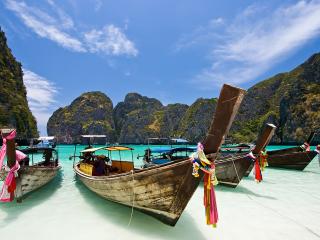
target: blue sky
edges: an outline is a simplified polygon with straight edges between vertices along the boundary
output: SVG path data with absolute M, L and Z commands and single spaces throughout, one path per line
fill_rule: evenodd
M 319 52 L 320 40 L 319 36 L 320 26 L 320 1 L 281 1 L 269 0 L 265 1 L 235 0 L 170 1 L 166 0 L 109 1 L 105 0 L 23 0 L 3 0 L 0 4 L 0 25 L 7 35 L 9 45 L 17 59 L 22 63 L 25 75 L 24 80 L 27 87 L 29 104 L 33 113 L 36 117 L 42 134 L 46 133 L 45 128 L 47 120 L 54 110 L 61 106 L 67 105 L 83 92 L 97 90 L 104 92 L 110 97 L 115 105 L 129 92 L 137 92 L 144 95 L 157 98 L 164 104 L 179 102 L 190 104 L 200 97 L 216 97 L 223 82 L 247 88 L 264 79 L 277 73 L 290 70 L 304 61 L 315 52 Z

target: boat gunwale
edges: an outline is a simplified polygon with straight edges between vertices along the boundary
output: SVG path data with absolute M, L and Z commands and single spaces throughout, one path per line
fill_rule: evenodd
M 315 157 L 318 153 L 314 150 L 310 150 L 312 151 L 297 152 L 291 152 L 284 154 L 273 154 L 269 156 L 272 157 L 270 156 L 275 157 L 282 156 L 280 157 L 294 154 L 299 154 L 303 155 L 304 154 L 308 155 L 310 153 L 316 153 Z M 310 159 L 313 160 L 313 159 L 314 158 Z M 267 153 L 268 155 L 268 152 Z
M 27 166 L 21 165 L 20 168 L 21 170 L 30 169 L 34 169 L 45 170 L 43 169 L 52 170 L 58 170 L 62 168 L 63 167 L 59 164 L 56 166 L 39 166 L 35 165 Z
M 81 162 L 76 163 L 73 168 L 76 173 L 77 174 L 81 175 L 81 176 L 91 180 L 95 180 L 102 181 L 110 179 L 114 179 L 122 177 L 142 175 L 147 173 L 149 174 L 156 173 L 160 168 L 163 169 L 168 168 L 169 170 L 175 165 L 174 167 L 178 167 L 178 166 L 186 164 L 188 161 L 191 165 L 192 164 L 189 159 L 188 157 L 187 159 L 183 159 L 156 166 L 149 167 L 144 169 L 138 169 L 132 173 L 132 170 L 128 172 L 122 173 L 106 176 L 91 176 L 82 172 L 77 165 Z

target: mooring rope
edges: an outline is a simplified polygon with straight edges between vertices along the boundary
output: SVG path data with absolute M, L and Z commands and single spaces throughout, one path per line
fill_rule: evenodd
M 131 170 L 132 176 L 132 194 L 133 192 L 132 199 L 132 205 L 131 214 L 128 224 L 129 227 L 130 225 L 133 217 L 134 205 L 134 200 L 135 196 L 134 187 L 134 170 Z
M 239 182 L 238 183 L 240 183 L 240 181 L 241 181 L 239 176 L 238 173 L 238 172 L 233 159 L 232 160 L 233 166 L 234 166 L 237 177 Z

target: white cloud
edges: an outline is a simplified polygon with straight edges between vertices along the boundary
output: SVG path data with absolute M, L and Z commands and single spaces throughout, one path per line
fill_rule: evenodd
M 219 85 L 225 82 L 239 84 L 251 81 L 264 73 L 273 66 L 290 55 L 311 39 L 319 35 L 320 27 L 320 0 L 314 1 L 300 1 L 292 5 L 282 6 L 274 10 L 268 9 L 265 7 L 250 6 L 234 19 L 233 23 L 229 24 L 223 33 L 214 32 L 221 36 L 217 39 L 212 31 L 204 35 L 202 38 L 211 34 L 210 38 L 212 42 L 210 55 L 211 63 L 211 67 L 204 69 L 193 79 L 201 86 L 202 84 L 208 86 L 208 82 L 212 87 L 216 87 L 212 83 Z
M 29 6 L 24 2 L 18 2 L 14 0 L 6 0 L 6 7 L 17 15 L 27 27 L 31 29 L 39 36 L 50 40 L 67 49 L 77 52 L 81 52 L 102 53 L 108 55 L 118 56 L 122 55 L 137 56 L 138 52 L 133 42 L 129 40 L 125 34 L 121 30 L 121 29 L 111 24 L 106 26 L 100 30 L 93 29 L 86 32 L 84 34 L 76 28 L 74 22 L 71 17 L 64 12 L 53 0 L 47 0 L 47 5 L 49 5 L 53 11 L 53 16 L 44 11 L 36 7 Z M 96 1 L 96 8 L 100 9 L 102 5 L 102 1 Z
M 98 30 L 94 29 L 84 34 L 84 36 L 90 52 L 102 52 L 108 55 L 126 55 L 137 56 L 138 51 L 135 47 L 133 42 L 127 39 L 124 33 L 120 29 L 113 25 L 106 25 L 102 30 Z
M 210 20 L 209 24 L 212 26 L 215 26 L 220 25 L 224 23 L 224 19 L 221 17 L 220 17 Z
M 31 7 L 27 6 L 25 2 L 18 2 L 11 0 L 7 0 L 6 3 L 7 8 L 15 12 L 20 19 L 22 20 L 25 25 L 33 30 L 40 37 L 49 39 L 64 47 L 77 52 L 85 52 L 86 50 L 81 42 L 77 39 L 71 36 L 67 33 L 59 29 L 59 26 L 63 26 L 70 25 L 70 23 L 64 19 L 58 22 L 52 17 L 46 13 L 36 8 Z
M 39 128 L 46 126 L 48 120 L 52 113 L 52 111 L 56 102 L 55 97 L 57 93 L 57 89 L 55 85 L 51 82 L 45 78 L 27 69 L 23 69 L 24 74 L 23 78 L 27 91 L 27 97 L 30 108 L 37 120 Z

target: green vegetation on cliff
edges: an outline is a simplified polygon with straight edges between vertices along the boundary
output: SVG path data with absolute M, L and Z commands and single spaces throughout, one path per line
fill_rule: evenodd
M 23 73 L 21 68 L 21 64 L 15 59 L 7 45 L 7 41 L 4 32 L 0 30 L 0 127 L 13 127 L 17 129 L 18 137 L 27 138 L 34 137 L 38 136 L 36 121 L 29 108 L 26 95 L 26 89 L 23 82 Z
M 101 92 L 88 92 L 75 99 L 69 106 L 56 110 L 50 118 L 47 125 L 48 135 L 55 135 L 60 143 L 71 143 L 75 141 L 80 141 L 80 135 L 87 134 L 105 134 L 108 136 L 107 140 L 111 142 L 115 142 L 115 131 L 114 122 L 112 116 L 113 105 L 111 99 Z
M 210 126 L 217 102 L 217 98 L 207 99 L 200 98 L 195 101 L 187 110 L 183 116 L 176 134 L 177 135 L 185 138 L 192 142 L 198 142 L 203 140 L 207 133 L 209 126 Z
M 241 142 L 249 142 L 255 140 L 258 133 L 266 122 L 274 123 L 278 128 L 272 142 L 282 143 L 295 142 L 302 142 L 307 138 L 311 131 L 315 130 L 319 127 L 320 117 L 320 54 L 315 54 L 304 63 L 288 73 L 282 73 L 261 82 L 255 85 L 249 89 L 234 123 L 230 134 L 234 141 Z

